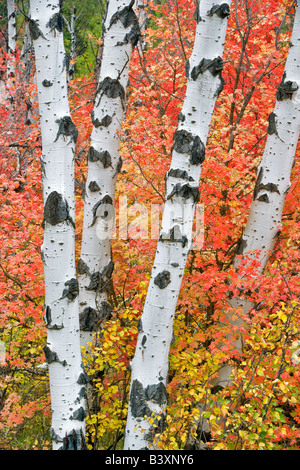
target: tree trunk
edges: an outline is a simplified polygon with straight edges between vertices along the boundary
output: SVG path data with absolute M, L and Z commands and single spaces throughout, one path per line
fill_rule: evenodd
M 286 195 L 290 187 L 290 177 L 295 155 L 300 129 L 300 12 L 299 5 L 296 11 L 290 47 L 282 80 L 277 90 L 275 107 L 268 120 L 268 136 L 262 159 L 257 172 L 257 178 L 252 201 L 246 226 L 239 242 L 237 253 L 234 262 L 234 266 L 237 270 L 245 260 L 245 255 L 250 259 L 255 259 L 260 263 L 254 275 L 262 274 L 273 248 L 280 229 L 283 209 Z M 235 309 L 240 309 L 243 315 L 247 315 L 254 305 L 248 300 L 242 297 L 230 299 L 230 306 Z M 220 385 L 225 386 L 230 383 L 231 367 L 227 365 L 221 369 L 217 380 Z M 243 323 L 242 319 L 234 321 L 229 313 L 226 320 L 233 326 L 239 326 Z M 237 350 L 242 351 L 242 338 L 240 337 L 235 345 Z
M 172 324 L 187 257 L 191 242 L 195 206 L 199 199 L 199 182 L 202 164 L 205 157 L 205 147 L 216 98 L 222 89 L 223 83 L 221 73 L 223 66 L 222 55 L 230 6 L 230 2 L 224 3 L 207 0 L 199 3 L 196 13 L 197 26 L 193 54 L 186 64 L 187 84 L 186 96 L 179 118 L 178 128 L 174 135 L 171 166 L 166 175 L 166 198 L 160 235 L 143 313 L 138 325 L 139 331 L 135 355 L 131 365 L 132 373 L 127 423 L 124 448 L 134 450 L 150 448 L 153 437 L 153 428 L 149 420 L 153 412 L 153 420 L 159 425 L 158 430 L 163 428 L 167 401 L 166 387 L 168 379 L 168 356 L 173 334 Z
M 92 113 L 93 129 L 91 137 L 91 143 L 88 153 L 88 173 L 86 182 L 81 257 L 78 264 L 78 269 L 80 292 L 80 321 L 82 345 L 87 346 L 88 342 L 92 340 L 94 332 L 101 329 L 106 320 L 111 317 L 112 307 L 109 301 L 111 296 L 113 264 L 111 252 L 111 241 L 114 224 L 114 205 L 116 180 L 122 164 L 122 160 L 120 156 L 120 139 L 119 134 L 125 110 L 126 92 L 130 57 L 139 37 L 139 28 L 137 18 L 132 8 L 134 2 L 130 0 L 110 0 L 104 25 L 104 41 L 102 62 L 94 109 Z
M 24 64 L 25 67 L 22 72 L 23 74 L 24 80 L 28 82 L 32 71 L 33 62 L 32 58 L 33 56 L 33 48 L 31 36 L 30 34 L 29 23 L 27 20 L 26 23 L 24 38 L 21 52 L 20 57 L 20 62 Z M 29 15 L 30 17 L 30 12 Z
M 68 75 L 69 80 L 73 78 L 75 70 L 75 63 L 73 62 L 76 56 L 76 8 L 74 4 L 73 9 L 71 16 L 70 26 L 71 44 L 70 57 L 70 61 Z
M 82 367 L 80 345 L 78 299 L 78 285 L 75 268 L 75 250 L 74 221 L 75 215 L 74 192 L 74 161 L 75 145 L 78 133 L 70 117 L 67 90 L 65 55 L 62 30 L 63 24 L 59 6 L 59 0 L 30 0 L 31 11 L 30 30 L 34 45 L 42 141 L 42 155 L 41 159 L 44 203 L 44 240 L 42 248 L 42 256 L 44 264 L 45 286 L 45 320 L 47 327 L 47 343 L 44 349 L 49 368 L 52 417 L 51 435 L 53 440 L 53 449 L 67 449 L 72 450 L 85 448 L 84 440 L 85 430 L 84 425 L 85 413 L 84 408 L 86 376 Z
M 136 0 L 136 10 L 137 16 L 139 21 L 141 34 L 144 34 L 146 30 L 147 24 L 147 11 L 146 11 L 148 7 L 148 0 Z
M 67 79 L 70 80 L 74 77 L 75 69 L 75 63 L 74 61 L 76 57 L 76 42 L 77 44 L 76 35 L 76 10 L 77 10 L 75 5 L 73 5 L 70 21 L 70 23 L 64 16 L 64 21 L 70 34 L 71 39 L 71 43 L 69 61 L 68 60 L 69 64 L 68 70 Z
M 10 55 L 8 59 L 7 66 L 7 74 L 8 78 L 15 75 L 15 61 L 16 39 L 16 23 L 15 4 L 15 0 L 7 0 L 8 27 L 8 52 Z

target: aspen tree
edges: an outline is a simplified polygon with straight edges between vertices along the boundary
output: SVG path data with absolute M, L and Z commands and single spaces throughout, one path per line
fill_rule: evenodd
M 114 225 L 114 207 L 115 191 L 117 176 L 121 169 L 122 161 L 120 154 L 120 139 L 119 134 L 125 110 L 129 63 L 132 51 L 139 38 L 139 26 L 137 17 L 133 9 L 134 1 L 130 0 L 109 0 L 104 24 L 103 53 L 99 80 L 92 117 L 93 127 L 90 147 L 88 153 L 88 172 L 84 200 L 84 214 L 81 255 L 77 268 L 79 281 L 80 326 L 83 346 L 88 346 L 88 342 L 92 340 L 94 332 L 100 329 L 105 322 L 111 316 L 112 307 L 109 301 L 112 284 L 111 278 L 114 266 L 111 251 L 111 241 Z
M 145 33 L 146 29 L 147 17 L 147 12 L 146 12 L 148 5 L 148 0 L 136 0 L 136 8 L 137 14 L 139 21 L 140 26 L 140 30 L 142 34 Z
M 42 145 L 42 154 L 41 159 L 44 203 L 44 239 L 41 252 L 44 264 L 45 288 L 45 320 L 47 328 L 47 343 L 44 350 L 49 369 L 52 418 L 51 436 L 53 440 L 53 450 L 62 449 L 75 450 L 84 448 L 85 426 L 84 428 L 85 412 L 84 408 L 86 375 L 82 367 L 80 345 L 78 294 L 78 285 L 75 268 L 75 246 L 74 223 L 75 218 L 74 189 L 74 154 L 78 132 L 70 116 L 66 77 L 66 58 L 63 41 L 63 24 L 59 0 L 30 0 L 31 15 L 29 25 L 35 53 Z
M 16 6 L 14 0 L 7 0 L 7 5 L 8 27 L 8 53 L 12 55 L 8 58 L 7 71 L 7 76 L 9 77 L 15 75 L 15 58 L 14 56 L 16 48 L 16 16 L 15 12 Z
M 293 30 L 288 54 L 282 79 L 276 92 L 276 101 L 274 110 L 268 117 L 268 135 L 263 156 L 257 171 L 257 178 L 246 226 L 238 244 L 237 255 L 234 260 L 234 267 L 238 270 L 242 263 L 249 263 L 254 258 L 258 263 L 255 275 L 259 275 L 263 273 L 273 249 L 278 234 L 280 229 L 285 199 L 290 187 L 290 176 L 294 161 L 297 144 L 299 139 L 300 124 L 300 11 L 299 0 L 295 15 Z M 247 315 L 254 305 L 248 300 L 242 297 L 230 299 L 229 303 L 234 310 L 239 309 L 243 315 Z M 231 368 L 228 364 L 220 370 L 217 380 L 218 384 L 224 386 L 230 383 Z M 227 320 L 231 326 L 238 327 L 243 323 L 242 319 L 237 319 L 236 315 L 227 314 Z M 242 351 L 242 339 L 240 336 L 235 345 L 238 351 Z
M 163 428 L 167 403 L 168 357 L 173 334 L 172 326 L 177 301 L 191 240 L 195 206 L 199 199 L 199 183 L 201 168 L 205 158 L 205 148 L 212 115 L 217 97 L 223 87 L 223 80 L 221 74 L 223 67 L 222 57 L 230 6 L 230 2 L 220 2 L 207 0 L 199 2 L 196 12 L 196 36 L 192 54 L 186 65 L 187 88 L 182 110 L 178 117 L 179 124 L 174 136 L 171 166 L 166 175 L 166 197 L 161 230 L 148 290 L 143 312 L 138 324 L 138 337 L 135 355 L 131 364 L 132 373 L 126 431 L 124 448 L 132 450 L 151 448 L 153 426 L 151 421 L 158 426 L 158 430 Z
M 70 23 L 64 16 L 64 21 L 67 28 L 69 32 L 71 39 L 71 43 L 69 61 L 68 75 L 67 78 L 69 80 L 74 77 L 73 76 L 75 71 L 75 64 L 74 60 L 76 56 L 76 27 L 75 29 L 76 21 L 76 7 L 74 4 L 72 10 L 71 14 Z

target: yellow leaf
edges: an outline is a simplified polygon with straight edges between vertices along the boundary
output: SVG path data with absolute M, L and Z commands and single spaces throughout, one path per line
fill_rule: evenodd
M 276 412 L 275 410 L 274 415 L 274 416 L 279 422 L 280 420 L 280 415 L 277 410 Z
M 284 393 L 288 392 L 287 391 L 287 388 L 285 384 L 286 383 L 280 382 L 279 385 L 280 390 Z
M 287 321 L 287 316 L 284 312 L 280 311 L 279 311 L 277 315 L 280 320 L 282 320 L 283 324 L 284 323 Z
M 217 444 L 214 448 L 214 450 L 223 450 L 224 449 L 224 445 L 221 443 Z

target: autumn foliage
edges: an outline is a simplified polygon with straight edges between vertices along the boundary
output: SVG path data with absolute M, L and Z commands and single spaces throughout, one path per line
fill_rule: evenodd
M 177 308 L 170 359 L 167 420 L 165 430 L 154 437 L 158 449 L 198 449 L 205 444 L 212 449 L 300 449 L 299 390 L 300 386 L 299 299 L 299 228 L 299 145 L 291 178 L 292 185 L 287 195 L 283 217 L 275 248 L 263 275 L 256 276 L 256 262 L 241 264 L 239 274 L 232 267 L 238 241 L 246 222 L 256 178 L 255 171 L 262 156 L 267 135 L 268 117 L 274 107 L 276 89 L 281 80 L 289 44 L 293 14 L 292 2 L 287 0 L 245 0 L 233 2 L 224 51 L 224 88 L 217 101 L 209 136 L 200 184 L 201 203 L 204 208 L 204 242 L 201 249 L 190 252 Z M 195 6 L 191 0 L 170 0 L 159 4 L 149 1 L 147 29 L 143 38 L 143 48 L 136 49 L 132 58 L 125 119 L 121 135 L 123 166 L 118 179 L 116 203 L 116 236 L 113 240 L 114 275 L 113 316 L 92 346 L 90 354 L 84 354 L 84 361 L 92 380 L 94 393 L 87 420 L 89 449 L 121 449 L 126 417 L 130 377 L 129 363 L 134 354 L 138 320 L 142 312 L 156 246 L 157 232 L 150 209 L 162 209 L 164 198 L 164 176 L 169 166 L 174 133 L 185 93 L 185 63 L 191 52 L 195 28 L 194 14 Z M 7 449 L 46 449 L 51 447 L 49 436 L 50 404 L 47 371 L 44 367 L 43 347 L 45 343 L 43 269 L 40 253 L 43 213 L 40 160 L 41 144 L 34 81 L 24 79 L 21 63 L 15 77 L 6 82 L 0 105 L 0 219 L 0 338 L 6 345 L 5 359 L 0 364 L 0 447 Z M 69 83 L 71 114 L 79 131 L 76 152 L 76 250 L 79 258 L 83 205 L 82 197 L 87 167 L 86 157 L 92 125 L 90 116 L 96 84 L 93 75 L 77 77 Z M 255 305 L 239 331 L 226 324 L 224 314 L 229 308 L 228 298 L 239 295 L 246 296 Z M 213 379 L 224 362 L 234 365 L 233 385 L 223 390 L 211 386 Z M 210 433 L 203 433 L 199 421 L 199 403 L 206 404 L 204 417 L 210 424 Z M 120 222 L 126 202 L 128 230 L 120 236 Z M 242 354 L 234 349 L 234 337 L 242 332 L 244 345 Z M 143 214 L 144 230 L 137 230 Z M 1 61 L 5 64 L 6 56 L 3 49 Z M 6 80 L 4 64 L 2 80 Z

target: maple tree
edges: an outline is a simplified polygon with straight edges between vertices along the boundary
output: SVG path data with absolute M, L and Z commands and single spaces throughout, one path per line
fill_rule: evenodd
M 153 419 L 153 438 L 157 448 L 172 449 L 201 448 L 205 444 L 214 449 L 270 449 L 299 448 L 299 375 L 297 367 L 299 330 L 299 182 L 299 163 L 297 157 L 291 176 L 291 187 L 286 196 L 281 230 L 264 274 L 255 275 L 258 262 L 242 263 L 237 273 L 232 265 L 237 245 L 247 220 L 256 179 L 255 171 L 261 161 L 267 136 L 268 118 L 274 109 L 276 91 L 281 81 L 288 50 L 295 3 L 288 1 L 256 2 L 233 2 L 224 51 L 223 90 L 218 98 L 210 129 L 200 183 L 200 199 L 205 211 L 204 244 L 201 249 L 189 253 L 174 322 L 174 341 L 170 347 L 167 414 L 164 432 Z M 130 373 L 128 366 L 135 353 L 137 326 L 145 301 L 157 240 L 144 233 L 138 232 L 139 215 L 144 207 L 158 209 L 165 197 L 164 176 L 169 168 L 173 139 L 186 88 L 185 65 L 193 44 L 195 27 L 193 2 L 186 0 L 161 4 L 149 3 L 148 26 L 143 38 L 145 47 L 134 51 L 130 66 L 126 116 L 121 135 L 121 150 L 123 165 L 116 189 L 116 220 L 120 235 L 112 240 L 115 266 L 113 280 L 117 303 L 102 333 L 101 341 L 91 346 L 92 353 L 84 356 L 85 367 L 91 375 L 100 409 L 90 413 L 86 420 L 88 447 L 97 449 L 122 448 L 129 396 Z M 38 365 L 44 364 L 43 348 L 45 343 L 43 270 L 39 252 L 43 233 L 41 226 L 43 215 L 39 160 L 41 146 L 33 85 L 23 83 L 18 75 L 10 83 L 10 101 L 1 101 L 1 218 L 4 222 L 1 227 L 1 338 L 6 344 L 6 362 L 1 365 L 1 446 L 8 448 L 46 448 L 51 446 L 48 433 L 50 416 L 47 371 Z M 75 157 L 76 201 L 76 255 L 79 260 L 83 207 L 81 193 L 87 169 L 86 159 L 92 127 L 91 114 L 95 89 L 94 77 L 77 76 L 69 84 L 69 97 L 73 120 L 79 132 Z M 242 293 L 253 305 L 247 328 L 240 327 L 234 332 L 223 320 L 224 311 L 230 311 L 229 300 L 231 295 L 238 296 Z M 229 363 L 233 369 L 231 386 L 224 389 L 211 385 L 223 363 Z M 209 432 L 199 420 L 199 403 L 206 403 L 204 420 L 209 420 Z M 234 339 L 242 333 L 244 346 L 242 353 L 236 350 Z M 25 124 L 29 105 L 34 107 L 34 124 Z M 126 202 L 128 230 L 119 230 Z

